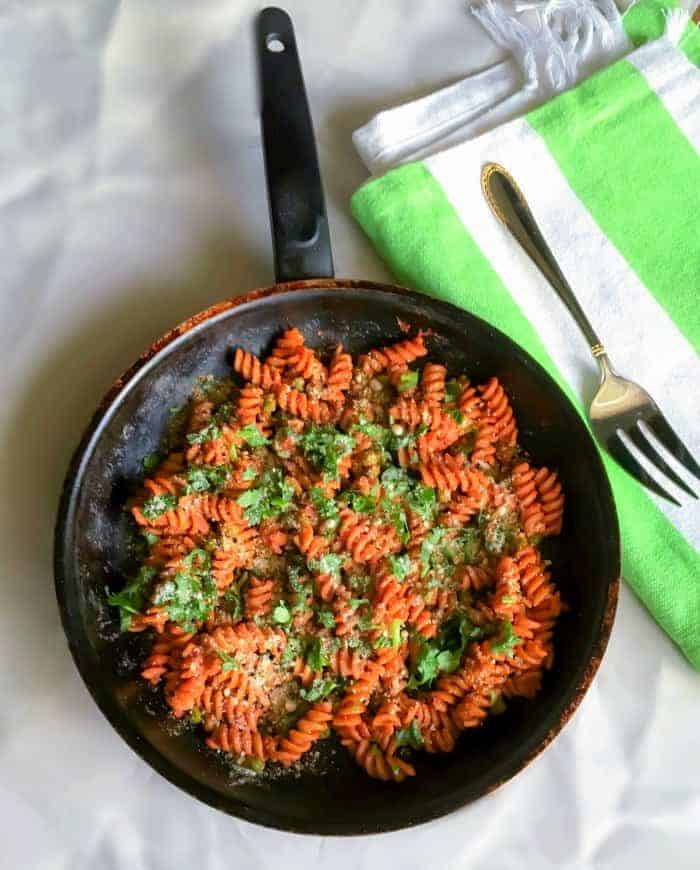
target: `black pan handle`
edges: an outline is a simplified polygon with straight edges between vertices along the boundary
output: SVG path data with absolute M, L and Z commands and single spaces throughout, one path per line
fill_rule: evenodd
M 257 37 L 262 103 L 261 112 L 264 154 L 275 257 L 275 273 L 277 283 L 323 277 L 333 277 L 334 271 L 329 230 L 313 128 L 291 19 L 285 11 L 273 7 L 262 10 L 258 20 Z

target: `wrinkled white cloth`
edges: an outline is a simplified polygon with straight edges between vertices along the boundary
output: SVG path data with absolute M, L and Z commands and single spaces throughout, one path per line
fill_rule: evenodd
M 435 823 L 411 831 L 347 841 L 282 834 L 232 819 L 180 793 L 136 757 L 105 721 L 86 692 L 69 655 L 54 600 L 51 560 L 53 522 L 63 474 L 83 428 L 104 391 L 158 333 L 213 301 L 273 280 L 256 102 L 252 23 L 260 4 L 238 0 L 8 0 L 0 4 L 0 236 L 4 256 L 0 279 L 0 338 L 6 354 L 0 372 L 3 460 L 0 494 L 1 601 L 0 807 L 3 867 L 84 870 L 169 870 L 173 867 L 305 870 L 325 863 L 339 870 L 394 867 L 423 870 L 427 858 L 444 870 L 519 870 L 523 868 L 650 870 L 672 863 L 675 870 L 696 868 L 700 841 L 699 751 L 700 681 L 631 595 L 623 589 L 618 619 L 601 671 L 571 725 L 531 767 L 492 796 Z M 348 214 L 347 199 L 366 176 L 349 140 L 351 132 L 381 108 L 422 95 L 496 62 L 500 55 L 457 0 L 431 4 L 421 0 L 294 0 L 285 4 L 294 17 L 318 132 L 338 274 L 386 280 L 388 276 Z
M 522 0 L 513 4 L 506 0 L 471 0 L 466 7 L 483 25 L 493 40 L 509 53 L 505 60 L 433 93 L 394 108 L 386 108 L 352 134 L 359 156 L 373 175 L 379 175 L 398 165 L 414 160 L 419 160 L 476 137 L 520 116 L 599 69 L 610 64 L 632 50 L 614 0 Z

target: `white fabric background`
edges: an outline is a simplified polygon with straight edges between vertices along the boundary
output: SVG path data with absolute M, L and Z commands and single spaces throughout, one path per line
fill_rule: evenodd
M 151 771 L 114 733 L 87 694 L 68 654 L 54 599 L 51 563 L 52 529 L 62 476 L 82 429 L 108 384 L 162 330 L 218 299 L 273 280 L 256 106 L 251 21 L 260 4 L 239 0 L 0 0 L 0 337 L 6 354 L 0 372 L 3 457 L 0 493 L 0 653 L 5 664 L 0 677 L 0 819 L 2 867 L 162 870 L 169 867 L 306 869 L 327 862 L 337 868 L 482 868 L 604 868 L 644 870 L 669 862 L 678 870 L 697 868 L 700 843 L 700 680 L 626 589 L 602 670 L 572 723 L 539 760 L 498 793 L 441 821 L 411 831 L 347 841 L 282 834 L 237 821 L 190 799 Z M 349 135 L 379 109 L 435 89 L 499 58 L 458 0 L 290 0 L 316 123 L 329 204 L 338 274 L 387 279 L 386 273 L 348 214 L 348 197 L 365 177 Z

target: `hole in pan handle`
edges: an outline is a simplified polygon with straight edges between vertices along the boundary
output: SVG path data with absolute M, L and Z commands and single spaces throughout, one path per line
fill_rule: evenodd
M 260 12 L 257 25 L 257 50 L 260 78 L 262 135 L 277 283 L 334 276 L 334 271 L 329 229 L 312 122 L 291 19 L 283 9 L 271 7 Z

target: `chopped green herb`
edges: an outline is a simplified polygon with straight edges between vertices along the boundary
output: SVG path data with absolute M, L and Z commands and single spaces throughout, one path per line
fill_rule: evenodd
M 273 518 L 285 512 L 291 507 L 294 494 L 294 488 L 284 480 L 280 469 L 273 469 L 264 473 L 260 481 L 260 486 L 246 491 L 236 500 L 245 510 L 246 518 L 251 525 L 258 525 L 262 520 Z
M 244 471 L 240 477 L 245 481 L 250 481 L 255 479 L 258 475 L 257 469 L 253 466 L 248 466 Z
M 165 494 L 155 495 L 145 501 L 141 509 L 142 515 L 148 519 L 154 519 L 159 517 L 168 511 L 177 507 L 178 501 L 177 495 Z
M 214 607 L 218 596 L 216 584 L 210 574 L 211 555 L 202 549 L 198 548 L 191 551 L 183 560 L 183 568 L 176 573 L 173 579 L 162 583 L 157 589 L 154 599 L 154 605 L 166 607 L 169 617 L 187 631 L 193 630 L 198 622 L 206 618 Z
M 401 374 L 398 386 L 398 391 L 402 393 L 415 388 L 417 385 L 419 376 L 417 371 L 408 371 Z
M 118 592 L 108 594 L 108 602 L 111 606 L 118 607 L 120 611 L 120 626 L 122 631 L 127 631 L 131 623 L 131 615 L 141 612 L 145 603 L 150 586 L 157 573 L 156 569 L 150 566 L 142 566 L 135 578 Z
M 229 672 L 233 670 L 236 670 L 240 667 L 236 657 L 222 650 L 216 650 L 217 655 L 222 662 L 222 672 Z
M 309 644 L 305 654 L 306 662 L 312 671 L 320 671 L 325 667 L 330 666 L 330 659 L 324 647 L 323 640 L 319 637 L 314 637 Z
M 412 689 L 430 685 L 441 672 L 453 673 L 459 666 L 465 649 L 469 641 L 483 636 L 483 631 L 472 624 L 470 619 L 464 614 L 454 614 L 444 623 L 435 639 L 428 641 L 418 636 L 419 648 L 413 664 L 412 672 L 407 688 Z
M 238 590 L 231 585 L 220 599 L 220 605 L 224 611 L 230 614 L 235 619 L 241 617 L 243 612 L 243 607 L 240 594 Z
M 457 422 L 460 426 L 464 424 L 465 420 L 463 413 L 458 409 L 451 409 L 447 411 L 449 416 Z
M 411 490 L 412 481 L 407 472 L 400 468 L 392 466 L 384 471 L 381 477 L 381 483 L 387 495 L 391 497 L 404 495 Z
M 461 529 L 455 541 L 455 545 L 458 550 L 459 561 L 462 561 L 468 564 L 474 564 L 478 557 L 480 545 L 479 540 L 479 534 L 478 529 L 471 527 Z
M 198 707 L 193 707 L 189 715 L 189 720 L 191 724 L 196 725 L 200 724 L 203 720 L 203 715 L 201 709 Z
M 385 648 L 392 647 L 391 639 L 385 635 L 381 635 L 373 641 L 372 645 L 375 650 Z
M 495 655 L 505 655 L 511 658 L 516 646 L 522 643 L 522 639 L 515 633 L 512 622 L 505 620 L 501 622 L 500 640 L 490 642 L 490 646 L 491 652 Z
M 412 566 L 411 560 L 408 554 L 406 553 L 399 556 L 390 555 L 389 560 L 392 573 L 397 580 L 401 582 L 408 576 Z
M 402 620 L 398 619 L 394 619 L 391 624 L 390 631 L 391 646 L 395 648 L 401 645 L 401 630 L 403 626 Z
M 319 515 L 323 519 L 336 519 L 340 513 L 337 505 L 333 499 L 326 496 L 322 489 L 318 487 L 315 487 L 310 490 L 311 502 Z
M 424 742 L 419 724 L 414 718 L 408 728 L 400 729 L 395 733 L 396 749 L 405 748 L 409 748 L 418 750 L 423 748 Z
M 144 538 L 149 547 L 151 547 L 160 540 L 159 536 L 149 531 L 142 531 L 141 533 L 143 538 Z
M 230 466 L 226 465 L 219 466 L 194 466 L 189 469 L 186 476 L 186 486 L 185 491 L 187 494 L 204 492 L 209 491 L 218 492 L 225 484 L 230 474 Z
M 300 639 L 296 637 L 288 637 L 286 645 L 280 661 L 282 666 L 284 667 L 294 662 L 302 653 L 302 643 Z
M 323 471 L 325 478 L 338 478 L 338 464 L 341 459 L 352 451 L 355 443 L 353 438 L 349 435 L 338 433 L 334 427 L 312 425 L 300 436 L 299 442 L 306 458 Z
M 388 499 L 383 499 L 381 506 L 385 514 L 394 527 L 398 535 L 399 539 L 404 545 L 408 543 L 410 539 L 410 533 L 406 514 L 400 502 L 395 502 Z
M 407 502 L 410 509 L 422 519 L 425 521 L 431 521 L 435 516 L 439 507 L 435 490 L 421 483 L 416 483 L 413 489 L 408 493 Z
M 341 680 L 331 678 L 327 679 L 321 678 L 315 678 L 308 689 L 301 688 L 300 692 L 300 696 L 305 700 L 311 703 L 323 700 L 336 691 L 341 688 L 342 684 Z
M 517 602 L 517 596 L 511 595 L 506 595 L 501 597 L 501 603 L 506 604 L 513 604 Z
M 330 611 L 326 610 L 321 610 L 317 612 L 317 618 L 320 624 L 325 627 L 330 629 L 334 628 L 336 623 L 334 614 Z
M 375 496 L 369 495 L 365 495 L 361 493 L 352 491 L 344 492 L 342 497 L 349 505 L 354 512 L 359 513 L 371 513 L 375 511 L 377 502 Z
M 340 571 L 344 560 L 341 556 L 337 554 L 330 553 L 323 556 L 318 560 L 311 560 L 309 563 L 309 568 L 317 573 L 334 575 L 336 577 L 340 575 Z
M 201 444 L 219 438 L 221 434 L 221 429 L 217 422 L 213 421 L 197 432 L 187 434 L 187 441 L 191 444 Z
M 358 628 L 362 631 L 369 631 L 374 628 L 373 617 L 371 611 L 360 616 L 358 620 Z
M 423 566 L 421 573 L 422 577 L 426 576 L 433 562 L 436 548 L 442 541 L 447 531 L 441 527 L 434 527 L 425 538 L 421 546 L 420 559 Z
M 357 431 L 367 436 L 382 446 L 386 446 L 391 437 L 391 430 L 387 427 L 374 423 L 367 422 L 364 418 L 360 418 L 360 421 L 352 427 L 351 432 Z
M 447 402 L 456 402 L 461 395 L 462 389 L 460 385 L 456 380 L 452 379 L 447 382 L 445 386 L 445 398 Z
M 290 611 L 285 602 L 280 601 L 274 608 L 272 614 L 273 620 L 278 624 L 285 625 L 291 622 L 292 615 L 291 615 Z
M 349 602 L 349 606 L 354 610 L 361 606 L 365 604 L 369 605 L 370 603 L 368 599 L 364 598 L 351 598 Z
M 158 452 L 154 452 L 144 457 L 142 461 L 143 467 L 146 472 L 149 472 L 153 470 L 160 464 L 161 460 L 161 454 Z
M 265 435 L 263 435 L 255 424 L 250 424 L 237 430 L 239 436 L 250 446 L 254 448 L 261 447 L 267 444 L 268 440 Z

